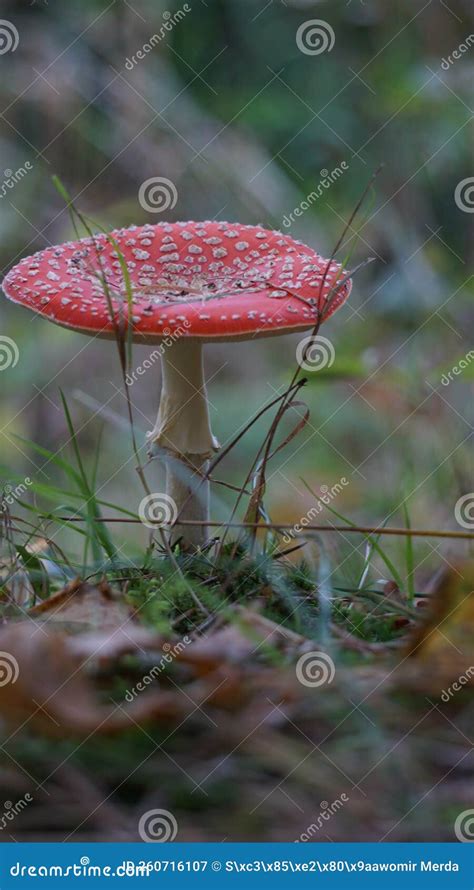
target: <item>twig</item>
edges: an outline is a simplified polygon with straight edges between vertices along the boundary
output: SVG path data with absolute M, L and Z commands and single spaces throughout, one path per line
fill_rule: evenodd
M 187 520 L 182 519 L 181 524 L 189 526 L 195 526 L 217 528 L 255 528 L 259 530 L 274 530 L 278 531 L 293 530 L 294 537 L 303 537 L 307 531 L 390 535 L 395 536 L 433 537 L 455 539 L 460 539 L 474 541 L 474 532 L 465 532 L 450 530 L 403 528 L 398 527 L 327 525 L 308 525 L 300 532 L 295 531 L 293 525 L 281 523 L 266 523 Z M 80 522 L 91 521 L 109 523 L 121 523 L 142 524 L 139 518 L 125 517 L 94 517 L 90 520 L 80 517 L 55 516 L 51 514 L 40 514 L 42 518 L 57 522 Z M 23 522 L 21 517 L 12 516 L 11 519 L 17 522 Z M 171 525 L 174 523 L 160 523 L 156 521 L 157 527 Z

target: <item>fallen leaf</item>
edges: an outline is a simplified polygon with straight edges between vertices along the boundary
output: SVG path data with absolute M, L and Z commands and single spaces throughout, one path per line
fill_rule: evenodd
M 201 672 L 213 670 L 223 663 L 232 664 L 247 662 L 253 654 L 256 659 L 262 652 L 261 646 L 273 646 L 281 648 L 290 646 L 294 649 L 306 642 L 305 638 L 263 616 L 256 610 L 236 605 L 230 608 L 228 614 L 234 619 L 222 626 L 215 624 L 215 629 L 206 636 L 195 640 L 177 655 L 177 659 L 195 667 Z
M 129 704 L 125 702 L 106 706 L 99 703 L 91 678 L 82 667 L 82 662 L 71 652 L 69 639 L 56 631 L 48 630 L 32 621 L 24 621 L 6 626 L 0 630 L 0 669 L 3 681 L 0 685 L 0 715 L 14 731 L 29 726 L 47 735 L 64 737 L 73 734 L 87 735 L 92 732 L 116 732 L 155 718 L 180 718 L 187 713 L 186 701 L 180 699 L 173 693 L 161 690 L 139 697 Z
M 247 659 L 255 647 L 255 643 L 241 633 L 235 625 L 229 625 L 205 637 L 199 638 L 186 647 L 177 657 L 182 662 L 195 667 L 199 673 L 205 673 L 216 669 L 222 663 L 237 663 Z
M 406 653 L 408 657 L 404 664 L 402 673 L 408 673 L 417 684 L 432 692 L 441 693 L 453 683 L 462 678 L 462 686 L 474 685 L 474 562 L 466 561 L 446 570 L 438 579 L 437 585 L 424 608 L 424 622 L 410 639 Z
M 87 629 L 99 629 L 103 631 L 111 628 L 115 628 L 131 620 L 134 612 L 115 594 L 106 582 L 96 586 L 77 579 L 68 585 L 61 591 L 29 610 L 28 614 L 36 619 L 62 624 L 74 630 Z
M 150 651 L 161 651 L 165 654 L 164 643 L 169 644 L 165 638 L 135 622 L 131 617 L 120 625 L 105 630 L 100 630 L 72 635 L 68 641 L 68 649 L 71 654 L 84 661 L 97 658 L 101 663 L 118 659 L 123 655 L 140 651 L 143 655 Z

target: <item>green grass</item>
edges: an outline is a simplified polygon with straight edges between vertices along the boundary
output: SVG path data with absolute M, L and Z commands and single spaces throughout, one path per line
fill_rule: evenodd
M 32 483 L 33 500 L 16 505 L 7 540 L 17 560 L 4 577 L 0 616 L 22 622 L 25 611 L 8 601 L 9 582 L 20 564 L 32 579 L 35 601 L 47 598 L 76 576 L 98 583 L 106 579 L 121 601 L 135 610 L 137 621 L 171 641 L 206 636 L 209 643 L 218 628 L 232 628 L 252 643 L 245 662 L 223 662 L 202 677 L 177 659 L 163 666 L 148 692 L 169 694 L 188 709 L 176 721 L 159 719 L 132 720 L 111 737 L 98 731 L 51 739 L 28 721 L 11 740 L 7 729 L 4 746 L 18 772 L 44 784 L 50 796 L 44 804 L 41 790 L 29 814 L 18 818 L 15 837 L 27 837 L 29 823 L 46 839 L 79 840 L 84 837 L 137 840 L 137 815 L 155 806 L 168 808 L 178 819 L 181 838 L 194 838 L 197 823 L 203 838 L 211 840 L 297 839 L 313 821 L 321 800 L 334 800 L 344 791 L 350 799 L 330 827 L 330 838 L 342 840 L 380 839 L 389 829 L 391 840 L 451 839 L 453 816 L 463 807 L 453 777 L 451 810 L 442 796 L 429 795 L 429 807 L 412 808 L 440 778 L 438 751 L 459 749 L 459 702 L 449 703 L 449 721 L 440 718 L 423 693 L 386 682 L 396 663 L 396 655 L 422 619 L 416 582 L 417 548 L 407 509 L 404 514 L 407 532 L 401 547 L 390 549 L 382 535 L 360 535 L 360 545 L 347 554 L 348 542 L 328 549 L 324 535 L 309 535 L 291 555 L 279 532 L 260 532 L 255 541 L 244 534 L 196 554 L 183 553 L 178 544 L 167 553 L 159 536 L 146 537 L 141 547 L 127 541 L 125 526 L 103 522 L 106 514 L 135 519 L 134 511 L 97 497 L 101 473 L 99 448 L 85 460 L 69 407 L 63 398 L 69 442 L 56 453 L 33 443 L 23 443 L 55 470 L 53 481 Z M 120 712 L 128 706 L 126 698 L 161 656 L 138 650 L 104 664 L 91 662 L 87 671 L 99 705 Z M 294 677 L 297 658 L 307 649 L 332 653 L 337 677 L 330 686 L 303 694 Z M 294 636 L 283 644 L 282 638 L 263 639 L 248 617 L 257 614 Z M 328 511 L 349 528 L 356 524 L 331 506 Z M 223 701 L 213 697 L 222 684 L 231 686 Z M 64 796 L 71 804 L 59 822 L 53 813 L 61 811 Z M 36 540 L 42 542 L 40 552 L 29 552 Z M 277 790 L 281 784 L 297 808 Z M 6 779 L 5 796 L 15 797 Z M 64 514 L 81 522 L 62 521 Z M 364 795 L 357 790 L 362 778 Z M 262 501 L 261 515 L 268 516 Z

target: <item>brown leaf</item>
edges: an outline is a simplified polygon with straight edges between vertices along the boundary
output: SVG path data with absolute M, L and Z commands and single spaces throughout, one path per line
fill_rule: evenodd
M 28 614 L 36 619 L 45 620 L 49 622 L 60 623 L 74 630 L 87 629 L 99 629 L 103 631 L 111 628 L 115 628 L 131 620 L 133 612 L 111 589 L 107 583 L 95 586 L 76 579 L 59 592 L 33 608 L 29 610 Z
M 216 669 L 223 663 L 241 662 L 248 658 L 255 647 L 255 642 L 242 634 L 236 626 L 229 625 L 211 634 L 198 639 L 185 648 L 177 657 L 181 661 L 196 668 L 199 673 L 206 673 Z
M 69 639 L 56 631 L 51 632 L 31 621 L 23 621 L 0 629 L 0 669 L 7 673 L 8 681 L 0 685 L 0 715 L 14 731 L 29 726 L 47 735 L 64 737 L 73 734 L 87 735 L 92 732 L 115 732 L 154 718 L 181 718 L 186 711 L 186 701 L 177 698 L 175 694 L 160 691 L 139 697 L 130 704 L 103 706 L 97 699 L 92 680 L 82 668 L 80 660 L 71 653 Z
M 71 654 L 84 661 L 92 659 L 104 662 L 119 659 L 122 655 L 139 651 L 143 653 L 151 651 L 163 651 L 164 638 L 129 618 L 122 625 L 107 629 L 72 635 L 68 641 L 68 649 Z
M 106 582 L 96 586 L 90 585 L 77 579 L 66 586 L 63 590 L 29 611 L 29 615 L 38 623 L 42 621 L 52 629 L 74 632 L 67 644 L 68 652 L 80 660 L 98 659 L 102 662 L 116 659 L 127 653 L 138 651 L 163 650 L 164 637 L 138 623 L 136 614 L 112 590 Z
M 201 672 L 205 672 L 216 669 L 222 663 L 238 663 L 247 662 L 253 654 L 258 659 L 262 644 L 282 647 L 290 645 L 294 648 L 305 642 L 305 638 L 263 616 L 253 609 L 235 605 L 231 610 L 235 620 L 201 638 L 196 639 L 177 656 L 178 660 L 194 666 Z
M 425 607 L 426 619 L 420 629 L 413 635 L 408 647 L 408 671 L 425 688 L 439 693 L 463 676 L 463 685 L 474 685 L 474 562 L 466 561 L 446 570 L 439 578 L 430 600 L 430 604 Z

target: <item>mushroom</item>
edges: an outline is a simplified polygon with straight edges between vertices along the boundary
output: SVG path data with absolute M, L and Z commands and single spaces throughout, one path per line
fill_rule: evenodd
M 162 386 L 158 417 L 153 430 L 148 435 L 150 453 L 167 453 L 167 501 L 176 506 L 173 539 L 180 535 L 185 548 L 197 548 L 206 540 L 202 522 L 208 519 L 209 483 L 203 479 L 208 460 L 219 446 L 211 430 L 201 348 L 205 342 L 244 340 L 312 329 L 336 310 L 350 294 L 351 280 L 345 280 L 339 263 L 322 259 L 314 250 L 284 234 L 255 226 L 212 221 L 144 224 L 51 247 L 21 261 L 7 275 L 2 286 L 7 297 L 62 326 L 96 337 L 114 338 L 115 329 L 110 306 L 116 318 L 126 313 L 135 343 L 158 344 L 162 367 Z M 125 260 L 133 298 L 130 313 L 122 268 Z M 194 520 L 202 524 L 179 526 L 179 519 Z M 140 374 L 130 372 L 135 380 Z

